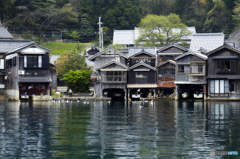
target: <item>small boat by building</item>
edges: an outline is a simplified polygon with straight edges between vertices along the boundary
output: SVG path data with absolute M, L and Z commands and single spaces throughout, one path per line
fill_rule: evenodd
M 188 98 L 189 94 L 187 92 L 183 92 L 185 93 L 182 93 L 182 98 L 184 99 Z
M 203 97 L 203 93 L 194 93 L 193 95 L 195 99 L 202 99 Z

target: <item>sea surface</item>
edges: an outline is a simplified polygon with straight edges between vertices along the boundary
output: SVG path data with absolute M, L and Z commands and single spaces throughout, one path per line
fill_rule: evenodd
M 205 103 L 200 101 L 196 102 L 188 101 L 174 102 L 176 101 L 162 101 L 160 102 L 134 102 L 130 103 L 112 102 L 85 102 L 81 103 L 61 102 L 35 103 L 33 104 L 16 102 L 0 103 L 0 158 L 7 159 L 47 159 L 51 158 L 82 159 L 187 159 L 203 159 L 240 158 L 240 102 L 209 102 Z

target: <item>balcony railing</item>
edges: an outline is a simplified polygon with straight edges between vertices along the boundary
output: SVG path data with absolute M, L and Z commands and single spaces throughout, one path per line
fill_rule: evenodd
M 128 81 L 125 79 L 127 79 L 125 75 L 103 75 L 102 78 L 102 82 L 106 82 L 117 83 L 123 83 Z

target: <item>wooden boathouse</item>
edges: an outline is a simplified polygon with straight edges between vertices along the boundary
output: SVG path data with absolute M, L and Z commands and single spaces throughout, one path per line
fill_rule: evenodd
M 176 87 L 176 99 L 181 98 L 189 98 L 187 97 L 194 98 L 202 98 L 206 99 L 206 83 L 207 85 L 206 78 L 206 60 L 209 58 L 205 55 L 198 52 L 193 52 L 189 51 L 189 52 L 179 56 L 175 59 L 176 63 L 176 77 L 175 81 Z
M 208 86 L 208 99 L 226 99 L 239 100 L 240 98 L 240 50 L 237 49 L 227 45 L 224 45 L 208 53 L 208 61 L 207 59 L 208 67 L 208 72 L 207 76 Z

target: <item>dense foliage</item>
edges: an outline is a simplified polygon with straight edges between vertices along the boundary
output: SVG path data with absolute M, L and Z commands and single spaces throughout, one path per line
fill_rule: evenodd
M 88 42 L 97 39 L 98 25 L 97 24 L 99 15 L 103 19 L 105 35 L 105 41 L 109 43 L 112 38 L 113 29 L 132 29 L 140 23 L 140 19 L 144 17 L 148 14 L 165 15 L 172 13 L 178 14 L 186 25 L 191 26 L 196 26 L 198 32 L 225 32 L 226 34 L 231 33 L 234 28 L 239 25 L 240 13 L 240 0 L 0 0 L 0 17 L 2 22 L 10 28 L 10 30 L 14 30 L 17 32 L 28 31 L 42 35 L 46 32 L 57 31 L 64 34 L 70 38 L 73 38 L 82 42 Z
M 88 67 L 86 63 L 85 58 L 83 54 L 79 53 L 79 51 L 72 51 L 71 53 L 65 54 L 61 54 L 61 55 L 57 61 L 56 63 L 58 78 L 59 78 L 66 82 L 67 86 L 73 90 L 75 92 L 84 92 L 88 91 L 90 83 L 90 76 L 92 72 L 91 68 Z
M 87 92 L 89 88 L 90 83 L 90 79 L 91 71 L 87 70 L 75 70 L 77 71 L 70 70 L 70 71 L 64 74 L 63 79 L 65 81 L 69 88 L 70 88 L 75 92 Z

